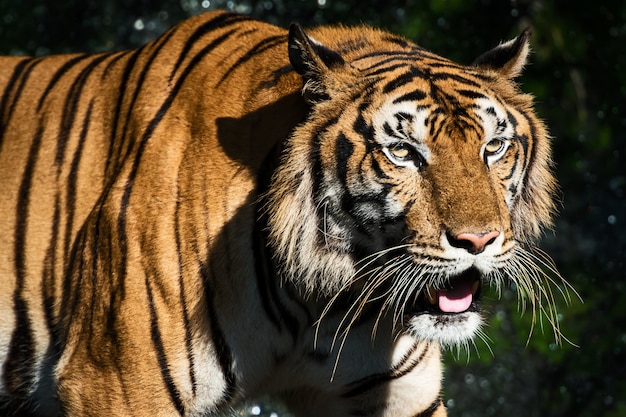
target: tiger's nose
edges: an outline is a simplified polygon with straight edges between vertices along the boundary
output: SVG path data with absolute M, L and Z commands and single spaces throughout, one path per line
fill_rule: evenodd
M 447 237 L 450 244 L 455 247 L 465 249 L 472 254 L 478 254 L 483 252 L 487 246 L 493 243 L 500 234 L 500 231 L 489 231 L 491 232 L 477 233 L 460 233 L 455 236 L 448 233 Z

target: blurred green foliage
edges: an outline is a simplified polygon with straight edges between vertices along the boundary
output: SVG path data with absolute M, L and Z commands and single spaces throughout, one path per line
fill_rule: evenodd
M 520 313 L 513 289 L 504 291 L 499 301 L 496 294 L 488 295 L 491 318 L 487 331 L 489 342 L 478 340 L 470 354 L 451 352 L 446 359 L 446 400 L 451 417 L 489 416 L 530 417 L 537 416 L 618 417 L 626 414 L 626 238 L 626 3 L 620 0 L 593 2 L 577 0 L 359 0 L 239 0 L 121 1 L 69 0 L 52 2 L 44 0 L 0 0 L 0 53 L 40 55 L 67 51 L 98 51 L 133 47 L 153 38 L 184 17 L 210 9 L 223 8 L 245 13 L 284 26 L 295 20 L 307 26 L 330 23 L 368 23 L 405 35 L 427 48 L 465 64 L 499 42 L 513 37 L 526 27 L 533 27 L 532 46 L 535 54 L 521 81 L 525 90 L 536 95 L 538 113 L 545 118 L 554 137 L 554 157 L 561 186 L 561 215 L 540 246 L 550 253 L 562 273 L 584 299 L 582 303 L 572 294 L 571 304 L 558 297 L 560 326 L 568 341 L 557 344 L 549 326 L 539 320 L 529 338 L 533 315 Z M 237 415 L 285 415 L 271 406 L 243 408 Z

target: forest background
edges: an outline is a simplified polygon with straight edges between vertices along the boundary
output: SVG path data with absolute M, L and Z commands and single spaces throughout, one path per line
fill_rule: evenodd
M 536 327 L 529 339 L 532 315 L 520 313 L 514 291 L 505 291 L 500 301 L 491 295 L 488 345 L 480 340 L 468 355 L 451 353 L 446 356 L 446 377 L 444 399 L 452 417 L 504 416 L 513 417 L 600 417 L 626 417 L 626 223 L 626 2 L 615 0 L 596 2 L 576 0 L 363 0 L 97 0 L 0 0 L 0 54 L 40 55 L 72 51 L 89 52 L 126 49 L 143 44 L 182 19 L 207 10 L 230 9 L 284 26 L 296 21 L 306 26 L 331 23 L 365 23 L 394 31 L 439 54 L 465 64 L 503 40 L 511 39 L 527 26 L 533 28 L 531 62 L 520 79 L 523 89 L 536 95 L 538 113 L 545 119 L 553 136 L 556 170 L 561 186 L 559 215 L 553 231 L 548 231 L 539 246 L 552 256 L 561 272 L 579 293 L 583 302 L 574 297 L 569 305 L 559 298 L 560 327 L 569 342 L 557 344 L 551 330 Z M 239 410 L 236 415 L 285 415 L 279 404 L 264 398 Z

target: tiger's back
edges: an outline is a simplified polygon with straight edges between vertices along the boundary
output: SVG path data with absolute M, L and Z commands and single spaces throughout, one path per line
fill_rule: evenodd
M 458 66 L 393 35 L 368 28 L 319 28 L 307 34 L 295 27 L 289 32 L 242 16 L 221 12 L 192 17 L 138 50 L 92 55 L 69 55 L 38 58 L 0 57 L 0 216 L 0 275 L 4 289 L 0 293 L 1 412 L 49 415 L 199 415 L 223 411 L 251 395 L 279 392 L 299 415 L 446 415 L 440 397 L 439 343 L 461 344 L 474 333 L 480 322 L 473 302 L 480 279 L 518 250 L 515 241 L 524 242 L 550 220 L 554 182 L 549 171 L 549 145 L 543 127 L 510 79 L 525 59 L 525 36 L 500 48 L 482 69 Z M 417 189 L 433 189 L 446 197 L 464 188 L 435 180 L 427 187 L 413 177 L 394 183 L 399 173 L 423 168 L 396 145 L 423 128 L 402 125 L 441 101 L 465 122 L 447 126 L 436 111 L 424 122 L 443 145 L 414 145 L 425 155 L 436 154 L 462 125 L 472 139 L 494 119 L 512 151 L 482 155 L 485 144 L 458 153 L 480 169 L 477 178 L 491 191 L 463 191 L 462 199 L 490 200 L 483 210 L 459 199 L 432 205 L 432 214 L 416 212 Z M 393 255 L 406 247 L 397 241 L 417 239 L 412 256 L 416 265 L 452 255 L 451 266 L 400 270 Z M 424 91 L 421 71 L 403 72 L 414 63 L 432 71 L 431 91 Z M 450 297 L 453 287 L 472 303 L 461 310 Z M 422 216 L 455 224 L 443 233 Z M 425 298 L 433 289 L 442 300 L 443 312 Z M 438 207 L 456 204 L 462 207 L 463 219 Z M 496 231 L 462 230 L 467 226 L 500 228 Z M 456 233 L 442 249 L 436 245 L 452 231 Z M 500 83 L 493 61 L 504 67 Z M 489 98 L 491 107 L 471 103 Z M 400 308 L 409 327 L 396 318 Z M 471 245 L 453 237 L 468 235 Z M 419 251 L 439 249 L 437 257 Z M 495 182 L 508 182 L 501 193 Z

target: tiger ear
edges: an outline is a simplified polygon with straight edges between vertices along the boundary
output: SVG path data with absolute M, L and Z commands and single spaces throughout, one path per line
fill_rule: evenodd
M 330 74 L 333 70 L 341 68 L 345 66 L 345 61 L 341 55 L 308 36 L 300 25 L 296 24 L 290 26 L 288 46 L 290 63 L 293 67 L 303 78 L 304 84 L 302 92 L 306 100 L 310 102 L 316 102 L 325 100 L 329 98 L 330 81 L 329 78 Z
M 526 28 L 521 34 L 514 39 L 503 43 L 479 56 L 472 65 L 475 66 L 489 68 L 498 72 L 508 79 L 513 79 L 520 75 L 527 61 L 530 50 L 529 38 L 531 33 L 530 28 Z

